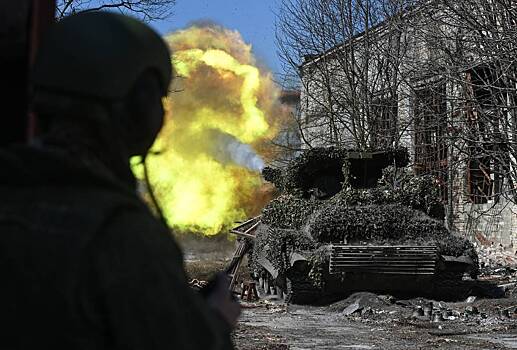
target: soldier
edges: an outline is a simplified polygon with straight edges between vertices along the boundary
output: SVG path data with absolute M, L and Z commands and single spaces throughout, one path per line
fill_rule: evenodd
M 0 316 L 3 326 L 0 332 L 0 347 L 4 349 L 231 349 L 230 333 L 240 312 L 238 305 L 231 297 L 222 280 L 205 300 L 188 287 L 180 251 L 165 225 L 155 219 L 136 194 L 136 182 L 129 168 L 129 156 L 146 154 L 163 123 L 162 97 L 166 95 L 172 75 L 169 50 L 161 38 L 147 26 L 134 19 L 113 13 L 84 13 L 69 17 L 54 25 L 40 49 L 33 71 L 34 94 L 33 105 L 41 120 L 42 137 L 31 146 L 14 146 L 0 152 L 1 171 L 0 176 Z

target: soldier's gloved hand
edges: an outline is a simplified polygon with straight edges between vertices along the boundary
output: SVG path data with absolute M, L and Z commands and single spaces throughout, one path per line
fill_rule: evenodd
M 218 273 L 210 283 L 206 289 L 201 291 L 209 305 L 218 312 L 231 328 L 234 328 L 236 324 L 241 311 L 240 305 L 229 290 L 230 279 L 225 273 Z

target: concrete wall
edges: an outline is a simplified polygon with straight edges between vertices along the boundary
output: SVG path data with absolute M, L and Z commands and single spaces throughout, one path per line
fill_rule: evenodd
M 481 245 L 499 245 L 506 249 L 513 251 L 517 246 L 517 206 L 507 203 L 493 203 L 479 204 L 465 203 L 460 214 L 461 221 L 459 222 L 460 232 L 470 239 L 478 241 Z

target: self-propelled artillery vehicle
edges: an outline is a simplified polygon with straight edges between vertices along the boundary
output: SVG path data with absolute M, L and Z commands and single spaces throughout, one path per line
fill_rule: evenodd
M 303 153 L 284 169 L 265 168 L 262 176 L 274 185 L 280 194 L 262 210 L 261 222 L 257 226 L 249 263 L 252 272 L 266 291 L 273 287 L 290 302 L 301 304 L 326 302 L 357 291 L 368 291 L 396 295 L 413 295 L 448 298 L 461 297 L 462 289 L 457 287 L 463 280 L 477 277 L 478 259 L 473 246 L 469 241 L 448 230 L 444 224 L 444 208 L 436 181 L 432 176 L 415 176 L 407 166 L 409 157 L 406 149 L 360 152 L 335 148 L 314 148 Z

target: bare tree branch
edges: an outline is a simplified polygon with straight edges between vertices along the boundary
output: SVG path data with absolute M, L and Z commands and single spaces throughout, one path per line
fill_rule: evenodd
M 300 132 L 308 146 L 329 145 L 366 149 L 406 146 L 411 150 L 416 173 L 434 173 L 441 187 L 444 199 L 448 205 L 448 222 L 455 221 L 454 210 L 469 203 L 486 212 L 494 213 L 492 207 L 508 208 L 507 202 L 517 204 L 517 2 L 513 0 L 432 0 L 420 1 L 384 0 L 281 0 L 281 7 L 277 15 L 277 41 L 280 56 L 286 66 L 298 74 L 302 93 L 300 115 L 296 117 Z
M 109 9 L 114 10 L 118 10 L 123 13 L 132 14 L 145 21 L 151 21 L 166 18 L 172 14 L 172 9 L 175 4 L 175 0 L 102 0 L 98 1 L 86 0 L 63 0 L 57 2 L 57 12 L 58 19 L 60 19 L 74 13 L 81 12 L 89 12 Z

